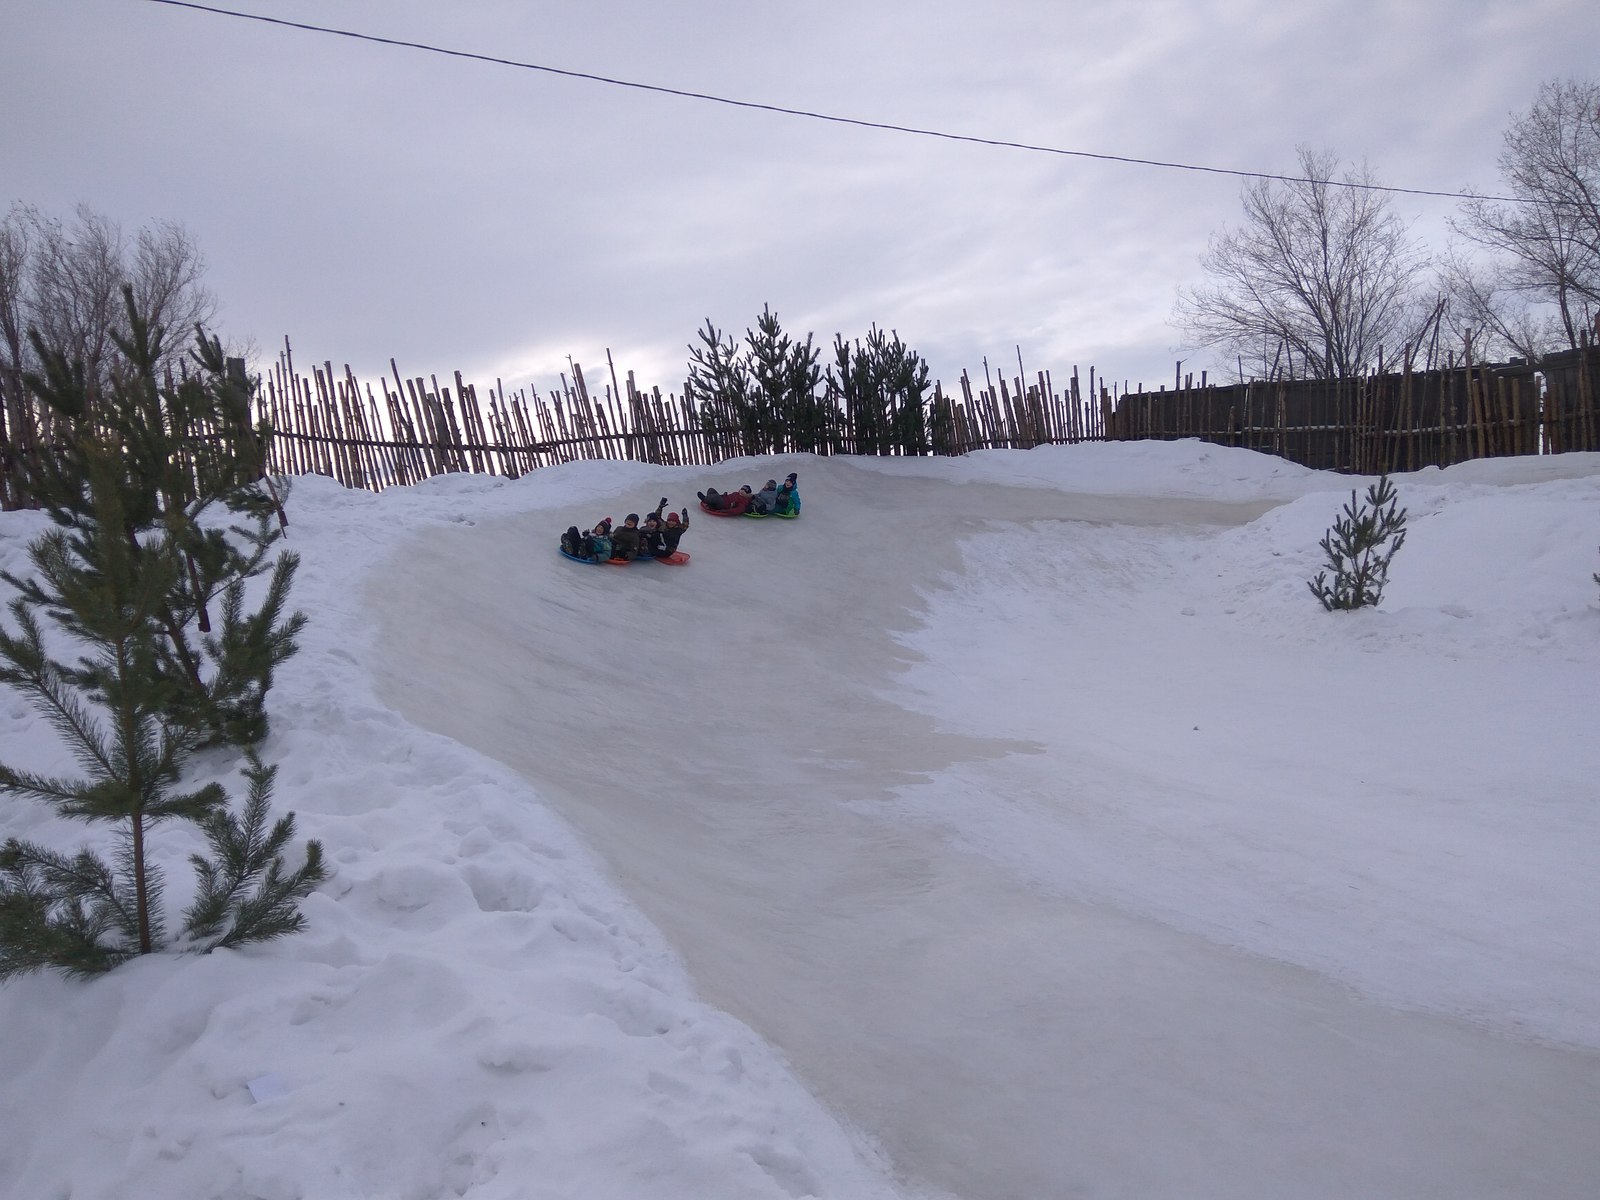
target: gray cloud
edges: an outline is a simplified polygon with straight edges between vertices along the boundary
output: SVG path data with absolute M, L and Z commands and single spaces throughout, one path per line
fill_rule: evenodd
M 0 156 L 7 195 L 64 214 L 81 200 L 130 227 L 164 217 L 185 223 L 207 252 L 226 336 L 251 337 L 269 354 L 288 334 L 303 361 L 330 359 L 374 375 L 396 357 L 407 372 L 500 375 L 509 386 L 553 387 L 571 355 L 597 371 L 607 348 L 645 384 L 680 385 L 687 346 L 706 317 L 739 335 L 770 302 L 792 332 L 859 336 L 873 323 L 897 329 L 949 385 L 984 359 L 1067 375 L 1074 364 L 1121 382 L 1169 380 L 1180 337 L 1166 325 L 1177 285 L 1194 281 L 1208 234 L 1237 217 L 1239 179 L 965 145 L 710 104 L 124 0 L 82 0 L 12 13 L 0 52 Z M 1296 143 L 1330 146 L 1401 187 L 1492 187 L 1504 120 L 1549 76 L 1592 73 L 1597 39 L 1588 4 L 1565 0 L 1509 6 L 1436 0 L 1405 6 L 1371 3 L 1062 5 L 1051 0 L 754 6 L 732 1 L 430 4 L 415 0 L 256 3 L 254 12 L 772 104 L 1094 152 L 1266 171 L 1292 168 Z M 1396 204 L 1434 241 L 1450 204 L 1399 197 Z

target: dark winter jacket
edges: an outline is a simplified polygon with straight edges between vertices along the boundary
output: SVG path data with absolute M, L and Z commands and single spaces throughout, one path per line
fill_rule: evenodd
M 647 556 L 655 557 L 668 553 L 665 543 L 664 528 L 658 524 L 654 526 L 647 524 L 641 530 L 640 553 Z
M 625 524 L 614 529 L 612 535 L 612 557 L 631 560 L 637 557 L 642 543 L 642 531 L 636 527 Z

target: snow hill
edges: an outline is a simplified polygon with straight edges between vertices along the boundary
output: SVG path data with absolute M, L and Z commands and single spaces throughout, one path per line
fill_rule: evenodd
M 305 559 L 294 599 L 312 621 L 272 698 L 278 800 L 329 853 L 333 877 L 308 903 L 305 934 L 244 952 L 139 961 L 88 985 L 35 975 L 0 988 L 0 1195 L 10 1198 L 296 1198 L 1028 1200 L 1069 1196 L 1252 1200 L 1593 1196 L 1600 1169 L 1600 986 L 1594 682 L 1600 643 L 1600 454 L 1492 461 L 1395 477 L 1411 528 L 1381 609 L 1328 615 L 1307 591 L 1321 536 L 1359 481 L 1249 453 L 1185 442 L 1054 447 L 945 460 L 776 457 L 698 469 L 578 463 L 511 481 L 462 475 L 376 496 L 296 479 L 288 543 Z M 688 566 L 579 567 L 554 552 L 561 529 L 651 508 L 663 493 L 692 513 Z M 793 523 L 703 517 L 694 491 L 760 481 L 797 470 L 805 512 Z M 0 707 L 0 761 L 71 772 L 42 717 L 10 695 Z M 8 799 L 0 832 L 72 846 L 103 835 Z M 38 514 L 0 517 L 0 568 L 21 571 Z M 161 830 L 172 911 L 184 904 L 186 832 Z

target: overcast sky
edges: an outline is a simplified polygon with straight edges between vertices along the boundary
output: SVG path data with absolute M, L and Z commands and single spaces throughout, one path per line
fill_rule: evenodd
M 300 364 L 329 359 L 371 376 L 397 358 L 403 372 L 552 389 L 572 356 L 593 376 L 607 351 L 642 384 L 680 390 L 690 341 L 707 318 L 740 336 L 768 303 L 790 333 L 858 337 L 874 324 L 897 330 L 947 384 L 990 363 L 1068 375 L 1074 365 L 1120 382 L 1170 382 L 1178 356 L 1201 368 L 1169 323 L 1177 286 L 1195 282 L 1208 237 L 1238 216 L 1241 178 L 961 143 L 740 108 L 135 0 L 7 0 L 0 43 L 0 207 L 23 201 L 64 217 L 81 201 L 132 230 L 154 218 L 180 221 L 204 248 L 225 339 L 252 338 L 269 357 L 290 338 Z M 239 10 L 642 83 L 848 117 L 1079 151 L 1259 172 L 1293 171 L 1301 142 L 1369 163 L 1383 183 L 1422 190 L 1497 189 L 1496 157 L 1509 114 L 1526 109 L 1542 79 L 1596 75 L 1600 35 L 1591 0 L 1450 0 L 1093 4 L 1046 0 L 826 0 L 760 5 L 731 0 L 236 0 Z M 1430 245 L 1442 247 L 1451 200 L 1394 199 Z

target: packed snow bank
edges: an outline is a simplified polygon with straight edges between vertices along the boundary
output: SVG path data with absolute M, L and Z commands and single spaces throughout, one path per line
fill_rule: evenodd
M 1398 479 L 1414 526 L 1381 610 L 1330 617 L 1305 590 L 1319 538 L 1357 481 L 1193 442 L 979 454 L 963 460 L 761 460 L 696 471 L 597 462 L 549 469 L 515 482 L 460 476 L 375 497 L 306 478 L 291 496 L 290 546 L 305 558 L 294 600 L 313 620 L 272 697 L 279 804 L 328 849 L 334 877 L 307 905 L 307 933 L 242 953 L 138 962 L 88 985 L 32 976 L 0 988 L 0 1195 L 110 1197 L 906 1197 L 953 1188 L 968 1200 L 1072 1194 L 1141 1197 L 1589 1197 L 1596 1174 L 1593 924 L 1592 687 L 1599 635 L 1600 455 L 1480 463 Z M 554 553 L 564 527 L 649 508 L 664 491 L 694 514 L 688 567 L 583 568 Z M 806 509 L 798 522 L 701 521 L 692 493 L 799 470 Z M 70 771 L 39 717 L 12 696 L 0 710 L 0 761 Z M 0 832 L 72 846 L 103 836 L 11 800 L 0 808 Z M 20 570 L 37 514 L 0 517 L 0 568 Z M 165 860 L 180 869 L 189 844 L 163 829 Z
M 381 603 L 387 629 L 415 652 L 387 694 L 416 718 L 517 768 L 576 824 L 683 956 L 702 991 L 774 1041 L 822 1096 L 877 1138 L 911 1178 L 984 1199 L 1067 1193 L 1192 1196 L 1521 1195 L 1534 1161 L 1553 1194 L 1581 1195 L 1596 1164 L 1579 1112 L 1596 1085 L 1590 1005 L 1596 969 L 1569 948 L 1590 938 L 1594 919 L 1580 889 L 1596 830 L 1573 785 L 1597 764 L 1575 725 L 1539 723 L 1563 760 L 1518 748 L 1531 695 L 1566 697 L 1593 672 L 1595 608 L 1577 535 L 1594 513 L 1595 481 L 1464 488 L 1460 503 L 1558 508 L 1568 536 L 1538 570 L 1566 572 L 1528 614 L 1466 595 L 1476 631 L 1463 643 L 1460 616 L 1418 605 L 1330 616 L 1308 594 L 1319 538 L 1355 484 L 1233 451 L 1170 444 L 1130 451 L 1129 473 L 1166 479 L 1132 495 L 1103 463 L 1125 447 L 1082 447 L 1012 456 L 1026 488 L 978 477 L 999 462 L 802 461 L 802 521 L 697 523 L 690 571 L 591 572 L 519 547 L 549 533 L 517 519 L 411 545 L 405 561 L 459 590 L 435 604 Z M 1422 595 L 1448 589 L 1452 550 L 1433 534 L 1457 497 L 1401 482 L 1420 502 L 1411 577 Z M 1481 763 L 1439 746 L 1440 733 L 1466 720 Z M 1552 654 L 1519 631 L 1530 618 L 1569 630 Z M 722 488 L 777 472 L 733 463 L 704 480 Z M 485 592 L 485 569 L 498 585 L 470 623 L 447 618 Z M 1502 1039 L 1504 1032 L 1586 1047 L 1579 1053 Z M 453 663 L 483 663 L 483 681 L 464 688 Z
M 333 875 L 305 905 L 306 933 L 246 951 L 141 960 L 86 985 L 33 975 L 0 988 L 0 1192 L 7 1199 L 166 1197 L 176 1200 L 331 1200 L 335 1198 L 608 1198 L 899 1197 L 872 1151 L 820 1106 L 751 1030 L 696 998 L 673 952 L 610 883 L 594 857 L 523 779 L 477 754 L 410 725 L 373 697 L 373 667 L 407 659 L 408 649 L 377 639 L 363 591 L 374 582 L 417 596 L 450 583 L 407 571 L 372 579 L 385 554 L 423 529 L 448 537 L 496 511 L 516 511 L 540 496 L 585 495 L 640 476 L 639 468 L 614 468 L 604 488 L 593 471 L 554 472 L 521 485 L 465 477 L 377 498 L 309 478 L 294 484 L 288 545 L 305 558 L 293 600 L 311 616 L 299 655 L 284 667 L 273 695 L 268 760 L 281 763 L 276 805 L 296 812 L 301 834 L 322 840 Z M 66 773 L 76 770 L 36 716 L 14 697 L 4 706 L 0 759 Z M 11 800 L 0 808 L 0 832 L 73 847 L 105 836 Z M 186 904 L 188 838 L 166 826 L 155 835 L 170 871 L 169 912 Z M 6 514 L 0 539 L 0 568 L 20 569 L 26 537 L 42 526 L 35 514 Z
M 895 694 L 963 733 L 1027 738 L 1040 752 L 954 770 L 900 797 L 901 811 L 924 817 L 1063 895 L 1117 906 L 1249 951 L 1318 970 L 1388 1003 L 1452 1014 L 1501 1032 L 1600 1049 L 1600 967 L 1580 947 L 1600 943 L 1600 909 L 1591 903 L 1600 837 L 1600 741 L 1584 732 L 1600 658 L 1595 565 L 1600 533 L 1600 480 L 1594 476 L 1541 483 L 1400 484 L 1411 519 L 1382 607 L 1355 613 L 1324 613 L 1305 585 L 1323 567 L 1317 541 L 1349 495 L 1308 494 L 1241 528 L 1219 531 L 1043 526 L 995 531 L 962 543 L 961 566 L 929 590 L 919 626 L 898 639 L 915 657 Z M 1032 637 L 1039 652 L 1019 653 L 1019 640 Z

